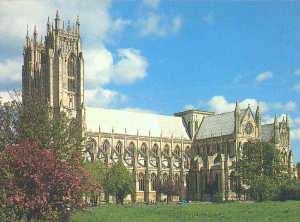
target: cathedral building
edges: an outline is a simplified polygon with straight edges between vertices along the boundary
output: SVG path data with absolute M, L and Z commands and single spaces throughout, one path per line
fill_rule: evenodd
M 87 138 L 85 161 L 103 161 L 108 167 L 121 159 L 136 180 L 135 193 L 127 199 L 136 202 L 155 202 L 167 198 L 156 191 L 159 181 L 167 181 L 170 177 L 176 183 L 184 186 L 186 191 L 184 196 L 174 198 L 187 198 L 191 200 L 235 199 L 236 195 L 232 190 L 232 183 L 230 175 L 235 161 L 239 158 L 245 142 L 255 139 L 271 142 L 280 150 L 283 159 L 290 169 L 294 170 L 292 154 L 290 144 L 290 128 L 288 116 L 281 121 L 275 116 L 273 124 L 262 124 L 259 105 L 254 114 L 250 107 L 240 110 L 238 101 L 234 111 L 220 114 L 195 109 L 178 112 L 171 116 L 132 111 L 87 107 L 84 104 L 84 54 L 81 47 L 80 28 L 80 22 L 78 17 L 73 27 L 68 21 L 67 28 L 60 20 L 58 11 L 53 24 L 48 17 L 46 37 L 40 41 L 35 27 L 32 39 L 27 32 L 24 50 L 24 63 L 22 69 L 22 91 L 23 95 L 37 94 L 46 98 L 52 107 L 57 110 L 69 111 L 72 117 L 81 120 L 84 134 Z M 208 184 L 216 184 L 216 193 L 209 195 Z

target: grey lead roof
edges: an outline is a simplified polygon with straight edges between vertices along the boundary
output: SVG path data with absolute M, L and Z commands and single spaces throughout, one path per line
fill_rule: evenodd
M 271 142 L 273 138 L 274 132 L 274 125 L 272 124 L 264 124 L 266 125 L 262 125 L 262 140 L 266 142 Z
M 113 129 L 114 133 L 122 134 L 137 135 L 137 131 L 140 136 L 149 136 L 149 131 L 151 136 L 160 137 L 160 136 L 172 138 L 170 137 L 178 138 L 189 139 L 189 137 L 182 122 L 182 118 L 180 117 L 161 115 L 152 113 L 148 113 L 135 111 L 121 110 L 98 108 L 90 107 L 86 107 L 86 122 L 88 131 L 98 132 L 100 126 L 101 132 L 107 133 L 111 133 Z
M 225 135 L 233 134 L 234 132 L 234 121 L 235 123 L 234 111 L 231 112 L 223 113 L 215 115 L 205 117 L 196 136 L 196 139 L 201 139 Z M 241 115 L 243 119 L 243 117 L 246 111 L 246 109 L 242 110 L 241 111 Z

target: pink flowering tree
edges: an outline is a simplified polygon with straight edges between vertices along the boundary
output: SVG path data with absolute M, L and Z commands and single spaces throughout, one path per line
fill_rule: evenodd
M 67 161 L 57 157 L 60 155 L 54 155 L 52 150 L 46 149 L 42 149 L 33 143 L 26 142 L 22 145 L 8 146 L 4 151 L 0 153 L 0 191 L 2 195 L 0 195 L 0 221 L 56 221 L 66 221 L 70 214 L 86 207 L 86 202 L 84 199 L 84 193 L 87 192 L 99 191 L 101 187 L 88 179 L 89 175 L 84 170 L 81 166 L 81 162 L 80 157 L 73 157 Z

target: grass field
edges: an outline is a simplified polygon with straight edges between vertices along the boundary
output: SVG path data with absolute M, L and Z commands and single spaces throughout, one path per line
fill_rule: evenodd
M 300 222 L 300 202 L 292 201 L 287 201 L 285 202 L 273 202 L 251 203 L 240 203 L 236 202 L 232 203 L 204 204 L 174 205 L 128 205 L 120 206 L 112 205 L 91 209 L 86 212 L 79 213 L 73 216 L 70 221 L 75 222 L 189 222 L 193 221 L 210 222 L 216 222 L 220 221 L 229 222 L 263 222 L 267 221 L 274 222 Z

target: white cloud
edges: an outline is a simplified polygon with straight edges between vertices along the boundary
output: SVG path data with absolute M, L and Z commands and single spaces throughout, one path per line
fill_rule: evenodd
M 114 82 L 118 84 L 130 84 L 134 82 L 138 79 L 142 79 L 147 76 L 147 71 L 148 63 L 145 57 L 142 56 L 139 50 L 134 49 L 130 48 L 126 49 L 119 49 L 117 56 L 119 60 L 115 62 L 112 53 L 102 46 L 91 50 L 87 52 L 86 59 L 86 79 L 88 83 L 93 86 L 100 85 L 104 85 L 109 83 Z
M 191 104 L 186 105 L 184 106 L 184 110 L 190 110 L 197 109 Z
M 228 103 L 224 96 L 214 96 L 208 103 L 209 106 L 211 110 L 217 113 L 222 113 L 224 112 L 233 111 L 235 107 L 235 104 L 233 103 Z
M 300 128 L 295 129 L 291 130 L 290 134 L 291 136 L 291 140 L 296 141 L 300 141 Z
M 7 59 L 2 62 L 0 60 L 0 82 L 17 82 L 21 80 L 22 76 L 22 66 L 21 61 L 20 59 L 10 60 L 12 59 Z
M 152 8 L 156 9 L 157 8 L 158 8 L 160 1 L 161 0 L 143 0 L 143 4 L 144 4 L 149 7 Z
M 143 79 L 147 74 L 146 70 L 148 66 L 148 63 L 145 58 L 141 55 L 139 50 L 129 48 L 127 49 L 119 49 L 118 51 L 118 55 L 120 59 L 116 64 L 114 68 L 113 77 L 113 81 L 120 84 L 128 84 L 132 83 L 138 79 Z
M 300 83 L 299 83 L 293 87 L 293 90 L 298 91 L 300 91 Z
M 296 109 L 297 105 L 295 102 L 291 101 L 290 101 L 285 104 L 285 105 L 280 102 L 277 102 L 273 104 L 270 104 L 270 105 L 272 108 L 273 109 L 288 111 L 294 111 Z
M 296 103 L 292 101 L 289 101 L 285 106 L 285 110 L 288 111 L 294 111 L 296 108 Z
M 155 13 L 149 13 L 146 17 L 139 19 L 138 24 L 137 24 L 140 31 L 139 31 L 141 36 L 155 35 L 158 36 L 165 36 L 168 34 L 173 34 L 177 33 L 180 29 L 182 24 L 182 20 L 180 16 L 177 16 L 172 19 L 170 19 L 167 17 L 163 15 L 153 14 Z
M 104 46 L 100 46 L 100 47 L 92 49 L 87 51 L 85 55 L 85 76 L 86 80 L 89 84 L 96 85 L 102 85 L 106 84 L 110 82 L 113 70 L 113 57 L 112 53 L 107 50 Z
M 230 103 L 226 100 L 224 96 L 214 96 L 208 103 L 210 110 L 211 110 L 217 113 L 229 112 L 234 110 L 235 108 L 235 103 Z M 240 108 L 243 109 L 247 108 L 249 103 L 251 109 L 254 111 L 256 110 L 257 104 L 259 104 L 262 112 L 267 112 L 267 111 L 269 108 L 267 103 L 263 102 L 257 102 L 255 99 L 249 98 L 246 99 L 240 102 Z
M 0 92 L 0 101 L 3 103 L 11 101 L 11 97 L 9 93 L 7 92 Z
M 81 24 L 81 34 L 100 40 L 110 40 L 109 35 L 108 34 L 112 32 L 119 32 L 123 30 L 125 26 L 129 25 L 130 21 L 119 18 L 114 20 L 109 13 L 109 8 L 110 10 L 112 0 L 87 0 L 83 1 L 79 0 L 66 1 L 60 0 L 31 0 L 21 1 L 1 0 L 0 3 L 0 42 L 5 44 L 5 43 L 13 41 L 23 42 L 25 38 L 27 24 L 29 25 L 30 33 L 32 33 L 34 24 L 36 24 L 40 34 L 45 33 L 46 29 L 47 16 L 49 16 L 53 23 L 57 8 L 60 11 L 61 25 L 65 19 L 70 19 L 72 23 L 75 22 L 76 16 L 79 15 Z
M 87 106 L 102 107 L 104 108 L 112 106 L 115 104 L 118 104 L 126 102 L 128 98 L 127 97 L 127 96 L 121 94 L 115 91 L 101 88 L 99 88 L 97 89 L 85 90 L 85 98 L 86 104 Z
M 207 24 L 211 25 L 215 24 L 215 16 L 214 12 L 209 12 L 206 16 L 202 17 L 202 20 Z
M 120 18 L 119 18 L 113 22 L 112 26 L 112 30 L 118 32 L 122 32 L 126 26 L 130 25 L 131 23 L 131 21 L 129 20 L 124 20 Z
M 264 115 L 262 117 L 262 124 L 265 124 L 274 123 L 274 120 L 275 116 L 272 116 L 268 114 Z M 278 118 L 279 122 L 280 121 L 284 120 L 282 119 L 287 117 L 286 116 L 285 114 L 281 114 Z M 288 119 L 290 119 L 290 123 L 294 121 L 290 118 Z
M 262 73 L 258 75 L 257 74 L 256 81 L 260 82 L 271 78 L 273 77 L 273 73 L 269 71 Z

